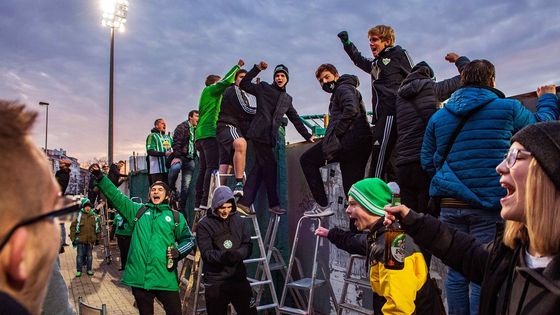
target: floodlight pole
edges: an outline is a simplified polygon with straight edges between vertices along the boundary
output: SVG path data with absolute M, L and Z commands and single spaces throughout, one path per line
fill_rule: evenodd
M 110 79 L 109 86 L 109 111 L 108 118 L 109 116 L 108 127 L 108 164 L 111 165 L 113 164 L 113 116 L 114 106 L 113 102 L 114 68 L 114 35 L 115 31 L 114 27 L 110 27 L 111 35 L 110 58 L 110 76 L 109 81 Z

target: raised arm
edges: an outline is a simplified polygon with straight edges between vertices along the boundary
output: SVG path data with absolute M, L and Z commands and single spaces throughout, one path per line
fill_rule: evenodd
M 133 222 L 133 218 L 134 219 L 137 212 L 143 205 L 132 201 L 126 196 L 118 189 L 114 185 L 107 177 L 103 175 L 97 164 L 93 164 L 90 168 L 90 172 L 94 175 L 97 180 L 97 186 L 100 190 L 106 197 L 114 206 L 115 208 L 121 215 L 124 218 L 129 222 Z
M 240 59 L 237 64 L 230 69 L 222 78 L 222 79 L 215 84 L 208 87 L 207 87 L 210 94 L 214 96 L 218 96 L 222 95 L 226 88 L 232 84 L 235 80 L 235 75 L 241 68 L 244 64 L 244 60 Z
M 267 62 L 262 61 L 258 64 L 255 64 L 253 67 L 245 76 L 240 82 L 239 87 L 243 90 L 250 94 L 255 95 L 257 90 L 258 86 L 257 84 L 252 83 L 252 80 L 261 72 L 259 71 L 265 70 L 268 66 Z
M 345 51 L 356 66 L 361 69 L 367 73 L 371 73 L 373 60 L 369 58 L 364 57 L 358 50 L 354 44 L 349 40 L 348 33 L 345 31 L 341 31 L 338 35 L 343 45 Z
M 440 102 L 444 101 L 450 97 L 452 93 L 460 87 L 460 75 L 458 75 L 451 78 L 436 82 L 434 88 L 436 96 Z M 455 64 L 460 74 L 461 73 L 463 68 L 471 61 L 467 57 L 463 56 L 459 57 L 459 55 L 455 53 L 451 52 L 446 55 L 445 60 Z

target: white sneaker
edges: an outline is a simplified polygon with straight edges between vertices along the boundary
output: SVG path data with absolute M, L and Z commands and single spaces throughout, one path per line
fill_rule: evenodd
M 334 213 L 331 209 L 330 206 L 327 206 L 323 207 L 318 204 L 315 204 L 312 209 L 304 212 L 304 216 L 307 217 L 324 217 L 334 215 Z

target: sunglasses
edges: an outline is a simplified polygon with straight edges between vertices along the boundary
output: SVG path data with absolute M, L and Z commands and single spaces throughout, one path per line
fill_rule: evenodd
M 61 197 L 62 206 L 59 208 L 50 212 L 46 213 L 22 220 L 9 230 L 1 240 L 0 245 L 0 251 L 2 250 L 16 230 L 22 227 L 31 225 L 38 222 L 45 220 L 53 220 L 60 217 L 76 212 L 80 210 L 81 205 L 80 201 L 72 198 L 66 197 Z
M 522 150 L 515 148 L 511 148 L 504 156 L 505 163 L 507 168 L 511 169 L 515 164 L 518 159 L 521 158 L 521 159 L 526 158 L 532 155 L 532 153 L 528 151 Z

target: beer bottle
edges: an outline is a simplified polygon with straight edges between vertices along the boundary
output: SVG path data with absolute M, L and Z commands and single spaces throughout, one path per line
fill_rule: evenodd
M 173 249 L 173 245 L 171 245 L 167 247 L 167 264 L 166 266 L 168 270 L 172 270 L 174 267 L 175 262 L 174 261 L 170 254 L 171 250 Z
M 404 260 L 406 256 L 405 245 L 405 238 L 406 236 L 400 224 L 398 216 L 396 217 L 392 224 L 387 227 L 385 234 L 384 263 L 385 269 L 402 270 L 404 267 Z M 392 182 L 388 184 L 392 191 L 392 206 L 400 205 L 400 189 L 396 183 Z

